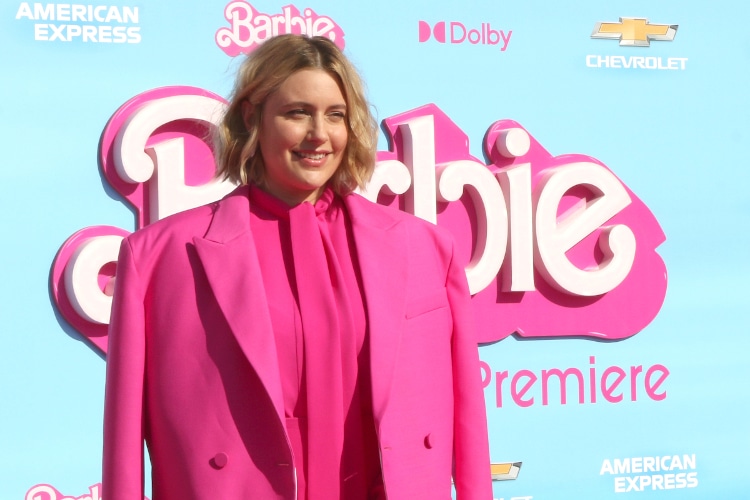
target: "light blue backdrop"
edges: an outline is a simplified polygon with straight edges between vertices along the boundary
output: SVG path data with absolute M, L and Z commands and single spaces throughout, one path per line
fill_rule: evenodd
M 517 120 L 553 154 L 582 153 L 601 160 L 650 207 L 668 237 L 659 250 L 669 270 L 669 287 L 662 311 L 646 329 L 630 339 L 610 343 L 575 339 L 523 341 L 513 338 L 480 349 L 480 355 L 496 372 L 576 367 L 587 371 L 590 356 L 596 356 L 597 367 L 664 364 L 669 370 L 664 401 L 576 403 L 497 408 L 491 387 L 487 393 L 493 461 L 523 461 L 518 480 L 494 483 L 496 498 L 531 497 L 535 499 L 618 498 L 611 475 L 599 475 L 604 459 L 695 454 L 699 485 L 689 489 L 623 494 L 649 498 L 750 498 L 746 478 L 750 445 L 747 299 L 750 208 L 747 117 L 750 112 L 750 41 L 741 27 L 750 14 L 750 4 L 740 2 L 628 1 L 527 2 L 522 0 L 443 2 L 385 0 L 359 5 L 349 1 L 320 1 L 294 4 L 331 17 L 346 32 L 346 50 L 364 74 L 380 120 L 433 101 L 469 135 L 473 155 L 482 158 L 481 142 L 488 125 L 501 118 Z M 0 112 L 3 152 L 0 188 L 2 228 L 0 295 L 0 498 L 22 499 L 30 487 L 46 482 L 66 495 L 79 496 L 100 480 L 101 426 L 105 362 L 56 314 L 49 295 L 49 268 L 60 245 L 78 229 L 95 224 L 134 228 L 133 215 L 104 182 L 97 165 L 98 141 L 109 116 L 124 102 L 143 91 L 166 85 L 192 85 L 227 96 L 236 64 L 214 44 L 214 32 L 224 25 L 224 1 L 143 0 L 131 3 L 110 2 L 139 8 L 140 44 L 34 41 L 34 21 L 16 17 L 22 2 L 4 1 L 0 7 Z M 649 48 L 620 47 L 616 41 L 590 39 L 595 23 L 630 16 L 679 27 L 673 42 L 653 42 Z M 484 23 L 513 34 L 505 52 L 496 47 L 418 41 L 418 22 L 456 21 L 477 27 Z M 688 58 L 684 70 L 670 71 L 586 67 L 586 54 Z M 251 4 L 260 12 L 277 13 L 286 2 L 255 1 Z

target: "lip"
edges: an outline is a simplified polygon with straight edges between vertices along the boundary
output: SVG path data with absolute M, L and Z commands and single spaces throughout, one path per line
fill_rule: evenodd
M 329 151 L 292 151 L 292 153 L 297 160 L 311 166 L 318 166 L 325 162 L 326 158 L 332 153 Z

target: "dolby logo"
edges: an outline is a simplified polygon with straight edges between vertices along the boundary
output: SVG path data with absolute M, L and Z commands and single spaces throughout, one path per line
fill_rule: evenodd
M 440 43 L 462 44 L 499 46 L 501 51 L 506 51 L 512 34 L 512 30 L 498 30 L 493 28 L 489 22 L 483 23 L 478 27 L 468 27 L 462 23 L 456 21 L 450 22 L 440 21 L 431 26 L 428 22 L 419 20 L 419 43 L 426 43 L 431 37 Z

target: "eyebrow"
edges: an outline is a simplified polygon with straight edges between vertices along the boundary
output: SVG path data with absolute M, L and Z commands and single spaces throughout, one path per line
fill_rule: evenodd
M 282 107 L 285 108 L 304 107 L 303 108 L 315 107 L 313 104 L 305 101 L 295 101 L 284 104 Z M 327 109 L 342 109 L 346 111 L 347 107 L 346 103 L 338 103 L 328 107 Z

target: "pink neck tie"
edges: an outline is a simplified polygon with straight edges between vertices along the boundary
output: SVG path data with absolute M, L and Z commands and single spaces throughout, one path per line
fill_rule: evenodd
M 327 233 L 317 219 L 316 210 L 324 210 L 328 204 L 323 202 L 318 208 L 308 203 L 304 203 L 289 211 L 292 246 L 294 250 L 294 266 L 304 338 L 304 372 L 303 391 L 306 391 L 308 431 L 307 454 L 307 487 L 309 500 L 340 499 L 341 463 L 344 435 L 344 393 L 341 357 L 341 334 L 334 288 L 337 277 L 335 266 L 329 267 L 329 259 L 326 253 L 326 247 L 331 248 Z

